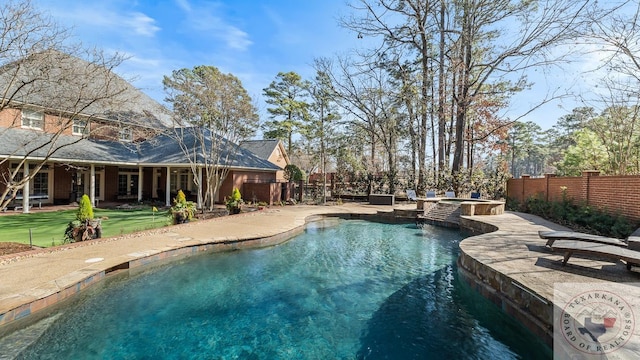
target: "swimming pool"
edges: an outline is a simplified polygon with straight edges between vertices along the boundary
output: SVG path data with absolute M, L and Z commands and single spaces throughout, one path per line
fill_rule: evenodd
M 123 359 L 127 358 L 198 359 L 344 359 L 348 358 L 433 359 L 482 359 L 551 358 L 551 353 L 541 342 L 458 279 L 455 263 L 458 253 L 458 243 L 463 237 L 458 231 L 428 226 L 421 229 L 413 225 L 392 225 L 353 220 L 326 219 L 309 225 L 305 233 L 282 245 L 262 249 L 200 255 L 140 272 L 118 275 L 80 296 L 48 324 L 42 335 L 18 355 L 17 359 Z

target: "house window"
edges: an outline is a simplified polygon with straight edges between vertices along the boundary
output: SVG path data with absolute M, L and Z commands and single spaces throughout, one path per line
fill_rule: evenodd
M 44 123 L 44 114 L 41 112 L 31 110 L 23 109 L 22 112 L 22 127 L 35 129 L 42 130 Z
M 87 121 L 83 120 L 79 120 L 75 119 L 72 126 L 72 131 L 73 135 L 88 135 L 89 131 L 89 127 Z
M 48 192 L 49 186 L 48 188 L 49 178 L 49 172 L 38 172 L 32 180 L 31 194 L 36 195 L 48 195 L 49 191 Z
M 127 127 L 128 128 L 121 128 L 119 131 L 119 140 L 125 142 L 129 142 L 133 141 L 133 133 L 132 129 Z
M 188 169 L 183 169 L 179 170 L 175 170 L 171 173 L 170 182 L 170 190 L 173 192 L 177 192 L 178 190 L 189 191 L 189 192 L 194 189 L 193 175 L 192 171 Z
M 97 199 L 101 199 L 101 174 L 97 173 L 95 175 L 95 198 Z
M 122 197 L 137 196 L 138 194 L 138 189 L 139 175 L 137 170 L 127 169 L 120 169 L 118 177 L 118 196 Z
M 32 177 L 30 181 L 29 192 L 31 196 L 49 196 L 49 189 L 52 188 L 52 184 L 53 176 L 52 177 L 53 170 L 50 166 L 45 164 L 41 168 L 37 173 L 33 174 L 35 170 L 36 164 L 31 164 L 29 168 L 30 173 Z M 24 171 L 23 173 L 22 167 L 17 173 L 14 179 L 18 180 L 23 178 Z M 11 170 L 14 171 L 18 167 L 18 163 L 11 163 Z

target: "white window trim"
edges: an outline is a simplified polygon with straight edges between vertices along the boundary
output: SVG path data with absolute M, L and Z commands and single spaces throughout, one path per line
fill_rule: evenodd
M 44 173 L 48 173 L 47 187 L 47 191 L 48 199 L 39 200 L 42 204 L 49 203 L 53 203 L 54 191 L 54 173 L 53 166 L 49 164 L 45 164 L 38 172 L 38 174 Z M 29 193 L 34 196 L 34 183 L 33 179 L 29 182 L 30 184 Z M 11 162 L 10 167 L 12 171 L 17 168 L 18 164 L 19 163 Z M 31 164 L 30 166 L 29 173 L 35 177 L 35 175 L 33 172 L 33 168 L 35 168 L 36 164 Z M 23 170 L 21 166 L 21 170 L 18 171 L 16 178 L 21 179 L 23 175 Z
M 88 135 L 89 133 L 89 125 L 88 121 L 84 120 L 77 119 L 73 120 L 72 129 L 72 134 L 75 135 Z M 78 127 L 79 128 L 82 127 L 82 131 L 77 131 Z
M 175 169 L 171 174 L 170 183 L 172 192 L 177 192 L 178 190 L 189 191 L 195 191 L 195 185 L 193 177 L 193 172 L 189 169 Z M 186 184 L 183 184 L 181 180 L 183 175 L 187 176 Z
M 133 140 L 133 132 L 132 128 L 128 127 L 124 128 L 119 129 L 119 136 L 118 134 L 119 141 L 128 142 L 132 142 Z
M 22 128 L 26 128 L 39 130 L 43 130 L 44 126 L 44 113 L 39 111 L 26 109 L 22 109 L 21 114 L 21 124 Z M 41 126 L 34 126 L 33 124 L 34 120 L 40 122 Z M 25 126 L 25 119 L 29 123 Z
M 137 169 L 119 169 L 118 174 L 118 189 L 117 187 L 118 196 L 128 196 L 139 195 L 133 192 L 138 190 L 138 185 L 141 180 Z M 120 176 L 126 176 L 127 181 L 127 185 L 126 194 L 120 194 L 119 181 Z M 137 182 L 134 184 L 132 184 L 132 176 L 138 176 Z

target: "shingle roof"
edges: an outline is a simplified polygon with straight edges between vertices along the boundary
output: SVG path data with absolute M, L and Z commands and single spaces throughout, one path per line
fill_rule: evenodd
M 141 144 L 141 163 L 165 164 L 178 163 L 188 163 L 179 143 L 175 138 L 175 132 L 171 135 L 166 133 L 157 136 Z M 212 134 L 205 131 L 204 133 L 207 150 L 211 147 L 211 144 L 218 144 L 222 152 L 220 158 L 226 160 L 225 165 L 231 167 L 274 170 L 280 170 L 278 166 L 262 158 L 256 154 L 240 146 L 238 146 L 224 139 L 216 138 L 216 141 L 212 141 Z M 200 134 L 195 128 L 183 128 L 180 138 L 183 144 L 188 144 L 191 149 L 196 149 L 195 153 L 200 154 L 204 152 L 203 147 L 196 134 Z M 202 156 L 199 156 L 199 163 L 203 163 Z M 162 148 L 162 152 L 157 150 Z
M 13 103 L 39 106 L 52 111 L 88 116 L 151 128 L 167 127 L 172 125 L 170 112 L 163 106 L 108 69 L 95 62 L 90 62 L 71 55 L 53 50 L 48 50 L 5 65 L 0 68 L 0 90 L 5 91 Z
M 183 153 L 178 142 L 168 134 L 159 135 L 141 143 L 124 143 L 111 141 L 81 138 L 77 136 L 61 135 L 52 146 L 57 149 L 50 155 L 50 160 L 60 162 L 68 162 L 123 165 L 188 165 L 189 161 Z M 21 158 L 28 156 L 34 159 L 41 159 L 45 157 L 51 146 L 41 146 L 50 141 L 53 135 L 40 131 L 17 128 L 0 128 L 0 158 L 11 156 Z M 247 150 L 238 147 L 238 154 L 222 165 L 234 168 L 241 168 L 261 170 L 280 170 L 277 166 L 259 157 Z M 185 132 L 185 144 L 193 143 L 193 133 Z M 228 142 L 224 141 L 223 146 L 230 150 L 234 147 Z
M 268 160 L 271 155 L 276 147 L 278 146 L 279 140 L 275 139 L 267 139 L 263 140 L 250 140 L 241 142 L 240 145 L 243 148 L 255 154 L 259 157 L 263 159 Z

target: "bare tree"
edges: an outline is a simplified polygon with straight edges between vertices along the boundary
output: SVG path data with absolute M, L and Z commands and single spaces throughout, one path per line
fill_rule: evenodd
M 589 122 L 588 126 L 600 140 L 607 152 L 607 165 L 605 171 L 612 174 L 627 174 L 640 172 L 638 153 L 640 149 L 640 97 L 638 89 L 640 85 L 640 4 L 633 1 L 624 1 L 620 3 L 604 4 L 601 8 L 589 9 L 589 26 L 583 34 L 587 44 L 594 50 L 592 54 L 600 60 L 592 74 L 600 75 L 598 89 L 582 100 L 597 110 L 601 113 Z
M 344 59 L 338 59 L 338 71 L 327 71 L 333 85 L 336 97 L 341 101 L 338 102 L 349 118 L 353 119 L 352 124 L 362 129 L 368 135 L 370 153 L 368 171 L 373 172 L 386 171 L 389 189 L 389 193 L 394 193 L 397 179 L 397 153 L 401 122 L 404 115 L 399 107 L 397 93 L 392 86 L 389 73 L 383 68 L 374 64 L 366 63 L 357 64 Z M 384 164 L 377 164 L 376 155 L 378 146 L 382 147 Z
M 465 143 L 471 140 L 468 136 L 469 117 L 494 94 L 501 92 L 505 98 L 530 86 L 525 71 L 557 64 L 562 61 L 567 52 L 558 50 L 559 45 L 576 38 L 575 30 L 583 24 L 581 16 L 588 4 L 586 0 L 513 1 L 509 0 L 488 1 L 468 0 L 455 1 L 437 0 L 432 1 L 412 0 L 357 0 L 351 5 L 360 16 L 343 19 L 341 24 L 364 36 L 379 37 L 383 43 L 373 51 L 378 54 L 401 48 L 407 59 L 415 59 L 419 65 L 415 76 L 422 81 L 420 92 L 424 106 L 421 110 L 421 130 L 426 129 L 428 117 L 432 109 L 427 105 L 437 103 L 438 171 L 447 171 L 451 165 L 452 178 L 456 179 L 465 164 Z M 435 100 L 432 92 L 428 91 L 434 80 L 438 82 Z M 547 103 L 549 98 L 539 100 L 540 104 Z M 496 130 L 508 124 L 502 122 Z M 453 155 L 450 163 L 448 158 L 450 151 Z M 525 115 L 531 109 L 523 109 Z M 433 76 L 435 68 L 438 76 Z
M 258 117 L 256 108 L 239 79 L 231 74 L 223 74 L 215 66 L 202 66 L 174 71 L 171 76 L 165 76 L 163 82 L 167 96 L 166 100 L 173 106 L 175 127 L 171 136 L 178 142 L 184 154 L 189 161 L 197 188 L 205 190 L 203 202 L 212 210 L 221 186 L 240 151 L 239 143 L 253 136 L 258 126 Z M 199 169 L 204 169 L 204 181 L 200 175 Z
M 9 1 L 0 5 L 0 22 L 3 26 L 0 35 L 0 115 L 3 120 L 0 124 L 0 141 L 3 145 L 0 161 L 0 208 L 6 207 L 19 191 L 24 191 L 24 197 L 28 199 L 29 183 L 48 162 L 62 149 L 81 142 L 93 132 L 106 134 L 109 126 L 119 127 L 120 121 L 130 116 L 119 111 L 121 105 L 130 100 L 129 95 L 133 88 L 112 71 L 124 60 L 120 54 L 106 56 L 101 50 L 85 49 L 79 44 L 68 45 L 70 32 L 57 24 L 27 1 Z M 72 125 L 81 123 L 84 127 L 83 136 L 70 136 Z M 38 113 L 39 119 L 30 119 L 28 115 Z M 103 125 L 91 126 L 95 122 Z

